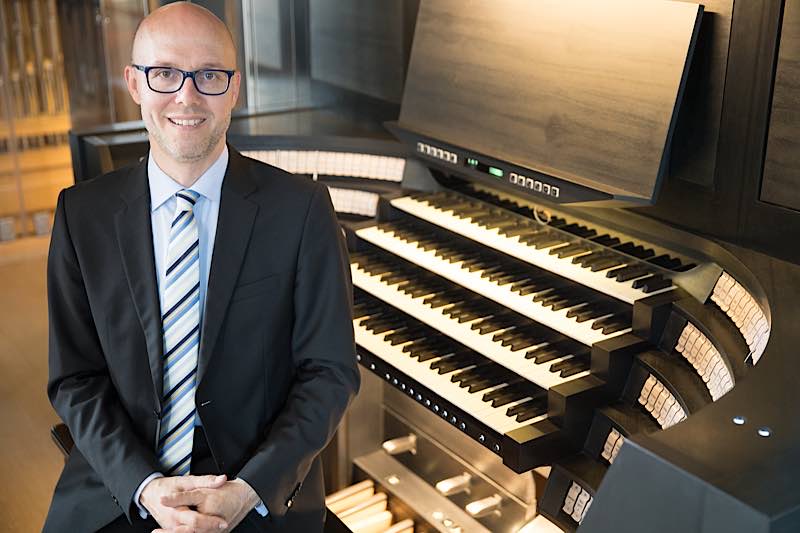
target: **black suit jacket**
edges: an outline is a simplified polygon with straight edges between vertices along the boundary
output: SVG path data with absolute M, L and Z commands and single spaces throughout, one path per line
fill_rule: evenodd
M 326 187 L 245 157 L 232 150 L 223 183 L 199 350 L 196 407 L 219 472 L 248 481 L 271 513 L 260 525 L 263 530 L 294 529 L 293 519 L 304 518 L 320 527 L 324 511 L 324 495 L 318 454 L 328 442 L 359 385 L 351 318 L 351 289 L 346 251 Z M 161 408 L 163 341 L 153 250 L 146 159 L 136 167 L 123 169 L 64 190 L 58 198 L 48 264 L 48 291 L 50 324 L 48 397 L 70 430 L 76 443 L 54 492 L 44 531 L 93 531 L 123 514 L 138 520 L 131 499 L 140 482 L 159 467 L 156 460 L 157 424 Z

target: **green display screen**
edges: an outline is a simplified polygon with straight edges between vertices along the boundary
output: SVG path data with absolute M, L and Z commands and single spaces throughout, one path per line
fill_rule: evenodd
M 501 177 L 501 179 L 504 175 L 504 174 L 503 170 L 499 169 L 500 168 L 490 166 L 488 170 L 489 173 L 497 177 Z

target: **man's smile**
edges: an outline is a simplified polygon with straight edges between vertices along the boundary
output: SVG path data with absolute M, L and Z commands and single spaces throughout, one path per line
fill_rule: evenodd
M 167 120 L 172 124 L 178 127 L 183 128 L 193 128 L 202 124 L 207 120 L 204 118 L 191 118 L 193 119 L 180 118 L 174 117 L 176 118 L 167 117 Z

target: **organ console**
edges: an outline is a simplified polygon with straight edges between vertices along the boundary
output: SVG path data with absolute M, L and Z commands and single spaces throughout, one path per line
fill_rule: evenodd
M 326 456 L 333 490 L 327 505 L 352 531 L 529 532 L 567 531 L 696 532 L 775 532 L 800 530 L 800 498 L 793 474 L 800 466 L 795 353 L 800 337 L 796 322 L 800 279 L 796 191 L 798 124 L 787 120 L 800 101 L 800 6 L 797 1 L 751 0 L 710 0 L 703 5 L 680 1 L 421 0 L 399 119 L 386 125 L 397 140 L 232 135 L 231 142 L 248 156 L 328 184 L 350 249 L 354 291 L 353 324 L 364 387 Z

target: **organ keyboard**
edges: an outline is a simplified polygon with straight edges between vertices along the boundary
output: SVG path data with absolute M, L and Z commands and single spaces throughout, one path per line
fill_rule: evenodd
M 555 219 L 546 224 L 500 209 L 491 209 L 477 201 L 454 193 L 434 194 L 419 194 L 393 199 L 391 205 L 419 218 L 517 258 L 628 303 L 632 303 L 648 295 L 673 289 L 671 278 L 675 272 L 690 270 L 694 265 L 683 264 L 680 259 L 666 255 L 655 256 L 653 250 L 644 248 L 578 224 L 567 225 L 564 221 Z
M 438 275 L 508 307 L 542 324 L 588 345 L 630 331 L 630 309 L 609 298 L 605 298 L 574 283 L 565 282 L 560 278 L 473 245 L 433 233 L 411 225 L 388 224 L 359 229 L 357 233 L 358 237 Z
M 533 208 L 466 185 L 447 190 L 391 193 L 380 198 L 375 219 L 350 226 L 351 272 L 355 292 L 354 326 L 361 364 L 390 387 L 498 457 L 515 473 L 541 465 L 555 466 L 539 502 L 540 519 L 567 531 L 583 523 L 603 476 L 630 436 L 669 428 L 726 394 L 747 371 L 747 361 L 758 335 L 768 335 L 765 316 L 752 294 L 746 305 L 722 296 L 722 288 L 732 286 L 721 268 L 703 254 L 690 255 L 594 225 L 591 221 L 556 213 L 545 217 Z

